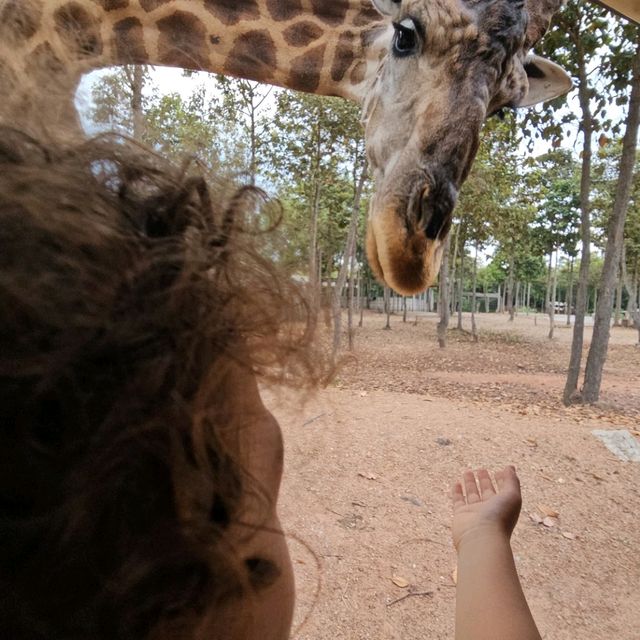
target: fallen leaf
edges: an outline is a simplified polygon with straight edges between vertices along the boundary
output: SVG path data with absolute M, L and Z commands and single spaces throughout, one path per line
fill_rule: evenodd
M 359 472 L 358 475 L 359 476 L 369 480 L 376 480 L 377 478 L 377 476 L 375 474 L 363 472 Z
M 556 518 L 549 517 L 545 517 L 542 521 L 543 525 L 549 528 L 556 526 L 558 522 Z
M 363 391 L 359 393 L 360 397 L 364 397 L 367 396 L 367 391 Z
M 562 533 L 561 531 L 562 536 L 566 538 L 567 539 L 572 540 L 576 539 L 576 535 L 572 533 L 564 531 Z
M 559 512 L 554 509 L 543 503 L 537 505 L 538 510 L 543 516 L 547 516 L 552 518 L 556 518 L 559 516 Z
M 543 522 L 543 518 L 537 513 L 533 512 L 534 513 L 529 514 L 530 519 L 535 523 L 537 524 L 541 524 Z
M 454 585 L 457 585 L 458 573 L 457 565 L 453 570 L 451 574 L 452 582 L 453 580 Z
M 396 575 L 394 575 L 391 580 L 397 586 L 401 588 L 406 588 L 409 586 L 409 582 L 404 578 L 400 576 Z

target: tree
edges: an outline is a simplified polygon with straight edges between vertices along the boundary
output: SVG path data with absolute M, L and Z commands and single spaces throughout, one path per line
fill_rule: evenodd
M 605 258 L 594 325 L 593 337 L 587 360 L 582 397 L 584 402 L 593 403 L 599 399 L 603 367 L 608 347 L 612 304 L 612 293 L 620 261 L 627 210 L 631 194 L 633 170 L 636 158 L 636 144 L 640 119 L 640 29 L 635 28 L 636 50 L 632 65 L 630 98 L 618 178 L 613 209 L 609 218 Z
M 100 81 L 93 86 L 92 91 L 93 107 L 90 113 L 92 121 L 97 125 L 124 133 L 138 140 L 143 140 L 145 132 L 145 118 L 144 113 L 148 105 L 148 99 L 144 94 L 144 88 L 150 84 L 150 77 L 148 67 L 139 65 L 124 65 L 102 76 Z
M 560 117 L 550 110 L 558 104 L 554 104 L 528 117 L 546 139 L 559 141 L 563 132 L 563 125 L 577 117 L 582 138 L 580 193 L 581 231 L 582 253 L 576 302 L 576 313 L 569 366 L 562 400 L 568 405 L 575 398 L 581 365 L 584 336 L 584 322 L 587 306 L 588 283 L 591 239 L 591 210 L 590 201 L 593 137 L 595 131 L 606 126 L 606 107 L 616 87 L 596 87 L 593 70 L 597 64 L 597 60 L 608 48 L 616 34 L 614 26 L 619 24 L 608 11 L 578 0 L 570 0 L 565 9 L 554 16 L 551 29 L 541 43 L 541 52 L 551 54 L 573 77 L 578 89 L 579 112 L 567 111 Z

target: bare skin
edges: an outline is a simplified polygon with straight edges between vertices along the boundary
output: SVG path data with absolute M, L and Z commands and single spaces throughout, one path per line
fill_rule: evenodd
M 510 544 L 510 538 L 518 518 L 522 504 L 519 480 L 514 468 L 509 466 L 495 474 L 495 487 L 486 468 L 476 472 L 466 471 L 461 482 L 457 482 L 452 489 L 453 512 L 452 537 L 458 556 L 458 576 L 456 598 L 456 640 L 542 640 L 526 601 L 517 573 Z

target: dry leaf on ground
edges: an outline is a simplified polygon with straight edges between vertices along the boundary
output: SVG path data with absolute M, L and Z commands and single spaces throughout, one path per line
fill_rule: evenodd
M 406 588 L 409 586 L 409 582 L 404 578 L 400 576 L 396 575 L 394 575 L 391 580 L 397 586 L 401 588 Z

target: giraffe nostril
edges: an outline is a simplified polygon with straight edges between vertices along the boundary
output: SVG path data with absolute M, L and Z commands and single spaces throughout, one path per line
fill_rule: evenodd
M 424 188 L 420 202 L 420 209 L 418 213 L 418 218 L 420 226 L 424 229 L 427 238 L 434 239 L 444 236 L 448 231 L 451 224 L 452 214 L 457 198 L 457 191 L 451 182 L 447 180 L 435 181 Z

